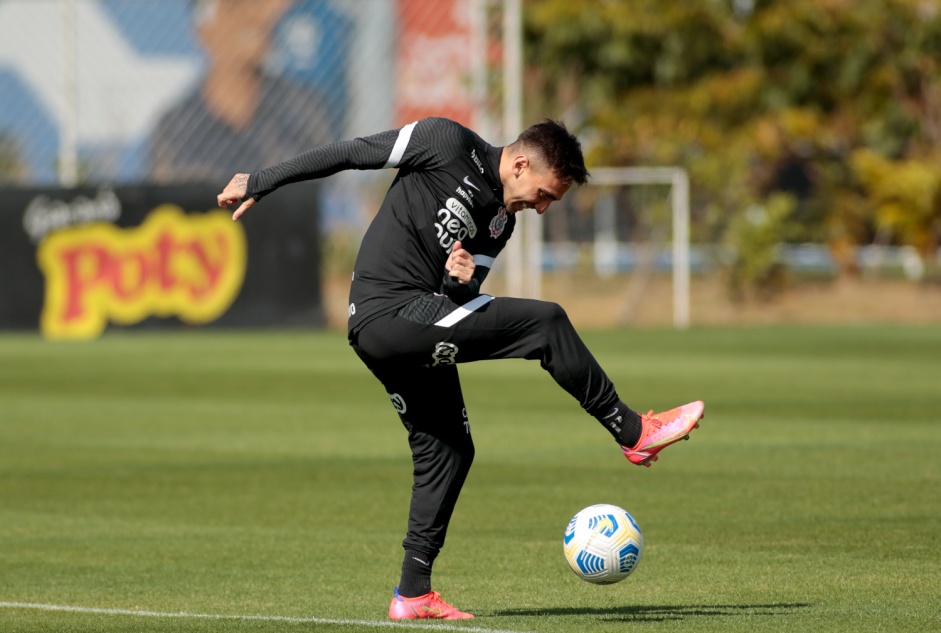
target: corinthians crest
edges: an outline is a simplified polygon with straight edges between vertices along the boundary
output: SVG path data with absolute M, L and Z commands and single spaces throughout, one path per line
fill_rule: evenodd
M 504 230 L 507 221 L 506 208 L 501 206 L 496 216 L 494 216 L 489 225 L 491 238 L 496 238 L 500 236 Z

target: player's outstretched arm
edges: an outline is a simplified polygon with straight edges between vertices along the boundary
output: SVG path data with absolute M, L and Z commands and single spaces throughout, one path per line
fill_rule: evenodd
M 456 137 L 462 128 L 456 123 L 437 118 L 420 127 L 418 122 L 369 136 L 331 143 L 314 148 L 285 161 L 250 174 L 237 173 L 218 197 L 219 206 L 225 208 L 242 201 L 233 214 L 233 220 L 237 220 L 261 198 L 282 186 L 299 181 L 323 178 L 344 170 L 355 169 L 378 169 L 396 167 L 408 167 L 412 169 L 427 168 L 434 157 L 433 144 L 441 142 L 441 138 L 447 138 L 446 132 Z
M 249 177 L 249 174 L 241 173 L 235 175 L 224 189 L 217 197 L 218 206 L 222 208 L 226 208 L 242 200 L 246 196 Z M 240 204 L 233 214 L 232 219 L 236 222 L 256 201 L 252 198 L 248 198 Z

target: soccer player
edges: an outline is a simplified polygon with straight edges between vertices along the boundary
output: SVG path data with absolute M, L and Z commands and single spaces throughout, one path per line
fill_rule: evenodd
M 424 618 L 463 619 L 474 617 L 447 604 L 431 587 L 432 564 L 444 544 L 450 518 L 475 454 L 456 364 L 509 357 L 535 360 L 613 436 L 630 462 L 648 467 L 662 449 L 686 437 L 699 423 L 705 405 L 698 401 L 661 413 L 641 414 L 629 408 L 577 334 L 562 308 L 554 303 L 516 298 L 497 298 L 480 292 L 481 286 L 514 229 L 516 213 L 530 209 L 541 215 L 573 185 L 586 184 L 588 177 L 579 141 L 561 124 L 550 119 L 527 128 L 510 146 L 494 147 L 457 122 L 432 117 L 380 134 L 321 146 L 254 174 L 237 173 L 216 200 L 222 208 L 238 205 L 232 216 L 235 221 L 265 195 L 287 183 L 325 177 L 343 170 L 393 168 L 399 170 L 361 244 L 354 269 L 348 313 L 348 338 L 355 352 L 381 382 L 408 433 L 413 459 L 414 477 L 401 577 L 388 612 L 392 620 Z

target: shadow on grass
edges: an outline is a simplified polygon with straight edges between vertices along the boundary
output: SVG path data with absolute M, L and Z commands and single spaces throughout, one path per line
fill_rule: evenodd
M 786 603 L 780 604 L 703 605 L 660 605 L 656 606 L 642 605 L 607 608 L 576 608 L 514 609 L 494 612 L 493 616 L 597 616 L 604 621 L 647 622 L 681 621 L 691 617 L 731 617 L 754 616 L 785 616 L 813 606 L 807 603 Z

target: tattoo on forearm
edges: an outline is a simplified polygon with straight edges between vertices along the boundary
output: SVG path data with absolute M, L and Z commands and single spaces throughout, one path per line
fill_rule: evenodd
M 237 174 L 233 179 L 233 184 L 240 187 L 247 187 L 249 176 L 248 174 Z

